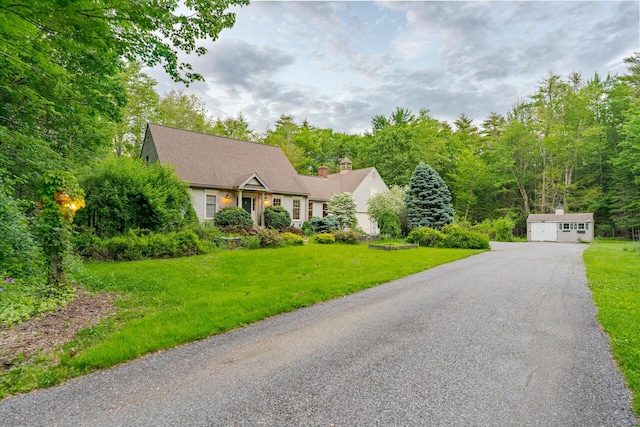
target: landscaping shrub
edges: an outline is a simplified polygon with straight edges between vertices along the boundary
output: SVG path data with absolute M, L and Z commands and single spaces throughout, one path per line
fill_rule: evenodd
M 468 230 L 471 231 L 478 232 L 487 236 L 491 240 L 495 239 L 495 234 L 493 226 L 490 220 L 486 220 L 482 222 L 469 227 Z
M 195 225 L 192 229 L 197 235 L 200 240 L 204 243 L 208 244 L 210 248 L 221 247 L 224 245 L 224 239 L 223 241 L 224 234 L 222 230 L 214 225 L 208 221 L 201 224 Z
M 96 252 L 100 251 L 102 247 L 101 245 L 102 241 L 99 237 L 94 234 L 90 232 L 81 232 L 83 233 L 78 233 L 73 236 L 71 241 L 76 253 L 83 258 L 89 259 L 93 258 L 96 259 L 100 259 L 100 256 L 95 256 Z
M 29 230 L 29 223 L 27 218 L 23 213 L 15 199 L 6 193 L 0 180 L 0 273 L 12 278 L 23 277 L 33 277 L 41 274 L 45 271 L 44 258 L 36 239 Z
M 319 233 L 321 234 L 317 234 L 314 238 L 317 243 L 324 244 L 330 244 L 335 243 L 336 240 L 334 235 L 330 233 Z
M 390 211 L 394 213 L 399 217 L 401 225 L 402 235 L 407 235 L 409 231 L 409 226 L 406 214 L 405 193 L 405 188 L 397 185 L 392 185 L 388 190 L 377 193 L 369 198 L 367 201 L 367 214 L 374 220 L 379 223 L 379 215 L 384 211 Z
M 340 228 L 340 224 L 338 222 L 335 218 L 331 216 L 321 218 L 319 217 L 312 217 L 309 221 L 305 221 L 303 225 L 303 230 L 306 235 L 309 235 L 325 233 L 330 233 Z
M 423 227 L 412 230 L 407 237 L 407 242 L 417 244 L 421 246 L 428 247 L 440 247 L 444 246 L 445 239 L 445 235 L 439 231 L 428 227 Z
M 291 224 L 291 217 L 288 211 L 287 211 L 281 206 L 270 206 L 265 209 L 264 214 L 265 224 L 267 228 L 271 228 L 275 229 L 280 232 L 285 231 Z
M 144 233 L 131 229 L 126 235 L 103 239 L 80 237 L 77 241 L 86 242 L 87 246 L 78 245 L 78 252 L 85 257 L 95 260 L 138 260 L 152 258 L 165 258 L 196 255 L 207 252 L 206 245 L 201 242 L 194 231 L 188 230 L 163 234 L 157 233 Z
M 262 248 L 273 248 L 283 246 L 283 238 L 278 231 L 272 228 L 267 228 L 257 227 L 255 236 L 258 238 L 261 249 Z
M 285 230 L 283 231 L 295 234 L 299 236 L 305 236 L 305 231 L 304 233 L 303 229 L 295 227 L 296 226 L 291 225 Z
M 513 240 L 513 230 L 515 226 L 514 221 L 507 217 L 497 218 L 493 223 L 493 229 L 495 234 L 492 238 L 500 242 L 508 242 Z
M 357 223 L 355 215 L 356 209 L 356 204 L 352 194 L 347 192 L 343 192 L 338 194 L 334 194 L 328 202 L 328 206 L 329 216 L 335 219 L 338 223 L 340 228 L 344 229 L 349 227 L 353 228 L 353 224 Z
M 513 230 L 516 223 L 508 217 L 503 217 L 495 220 L 486 220 L 469 228 L 470 230 L 484 234 L 491 240 L 505 242 L 513 241 Z
M 247 211 L 240 207 L 226 207 L 217 212 L 214 218 L 214 225 L 221 228 L 226 229 L 230 227 L 238 229 L 241 229 L 253 227 L 253 221 L 250 214 Z
M 80 228 L 88 228 L 100 237 L 111 237 L 125 233 L 130 229 L 145 229 L 157 232 L 177 231 L 190 224 L 197 223 L 197 218 L 192 206 L 188 186 L 177 177 L 170 166 L 154 165 L 148 166 L 136 159 L 118 158 L 104 161 L 94 166 L 88 174 L 81 178 L 80 183 L 85 192 L 85 208 L 77 212 L 75 222 Z
M 380 232 L 381 236 L 387 236 L 391 238 L 397 238 L 401 236 L 402 232 L 400 219 L 397 214 L 389 210 L 381 211 L 378 215 L 378 225 Z
M 259 249 L 260 247 L 260 239 L 256 236 L 250 235 L 246 235 L 241 237 L 240 244 L 242 248 L 249 249 Z
M 285 232 L 281 234 L 283 239 L 284 244 L 289 245 L 303 245 L 304 243 L 304 238 L 298 234 L 293 233 L 289 232 Z
M 458 226 L 453 224 L 445 225 L 441 230 L 445 236 L 445 238 L 443 246 L 447 248 L 476 249 L 490 249 L 489 238 L 481 233 L 465 230 Z
M 359 243 L 360 239 L 360 234 L 357 232 L 352 230 L 346 231 L 338 230 L 333 232 L 334 238 L 335 236 L 335 241 L 342 243 L 349 244 L 355 244 Z

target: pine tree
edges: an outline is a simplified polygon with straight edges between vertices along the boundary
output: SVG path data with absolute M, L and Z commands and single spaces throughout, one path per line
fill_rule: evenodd
M 438 173 L 428 165 L 422 163 L 417 166 L 412 174 L 406 194 L 406 211 L 410 228 L 427 227 L 435 229 L 439 229 L 443 226 L 452 222 L 454 214 L 454 210 L 451 204 L 452 199 L 448 188 Z

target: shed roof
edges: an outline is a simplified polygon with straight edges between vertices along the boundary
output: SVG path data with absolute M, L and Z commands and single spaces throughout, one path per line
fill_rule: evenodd
M 553 222 L 557 223 L 572 222 L 593 222 L 593 213 L 574 213 L 572 214 L 564 214 L 560 215 L 552 214 L 530 214 L 527 218 L 527 223 L 542 222 Z
M 273 193 L 308 195 L 309 191 L 306 187 L 280 147 L 239 140 L 149 123 L 147 131 L 154 144 L 160 163 L 172 165 L 180 178 L 194 186 L 233 189 L 255 173 Z

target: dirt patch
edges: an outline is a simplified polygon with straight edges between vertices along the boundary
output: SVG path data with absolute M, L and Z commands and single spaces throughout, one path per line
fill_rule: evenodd
M 114 304 L 115 294 L 106 294 L 91 295 L 78 290 L 78 296 L 65 307 L 57 311 L 38 316 L 18 325 L 9 327 L 0 325 L 0 369 L 13 367 L 12 362 L 18 355 L 23 354 L 25 362 L 37 353 L 53 351 L 55 347 L 71 340 L 79 330 L 98 324 L 102 320 L 115 313 L 116 309 Z

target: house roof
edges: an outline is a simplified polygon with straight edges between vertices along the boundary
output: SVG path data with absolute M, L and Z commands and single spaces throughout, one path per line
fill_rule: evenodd
M 351 170 L 347 173 L 342 173 L 329 174 L 326 179 L 319 176 L 300 176 L 303 182 L 309 190 L 311 200 L 317 200 L 326 201 L 330 200 L 333 195 L 345 192 L 353 193 L 364 180 L 375 168 L 371 167 L 369 168 Z
M 160 163 L 172 165 L 180 178 L 197 187 L 234 189 L 254 177 L 264 184 L 268 190 L 274 193 L 308 195 L 309 191 L 306 187 L 280 147 L 222 137 L 149 123 L 147 132 L 153 141 Z
M 560 215 L 552 214 L 530 214 L 527 218 L 527 223 L 540 222 L 562 222 L 560 223 L 569 222 L 593 222 L 593 213 L 575 213 L 573 214 L 564 214 Z

